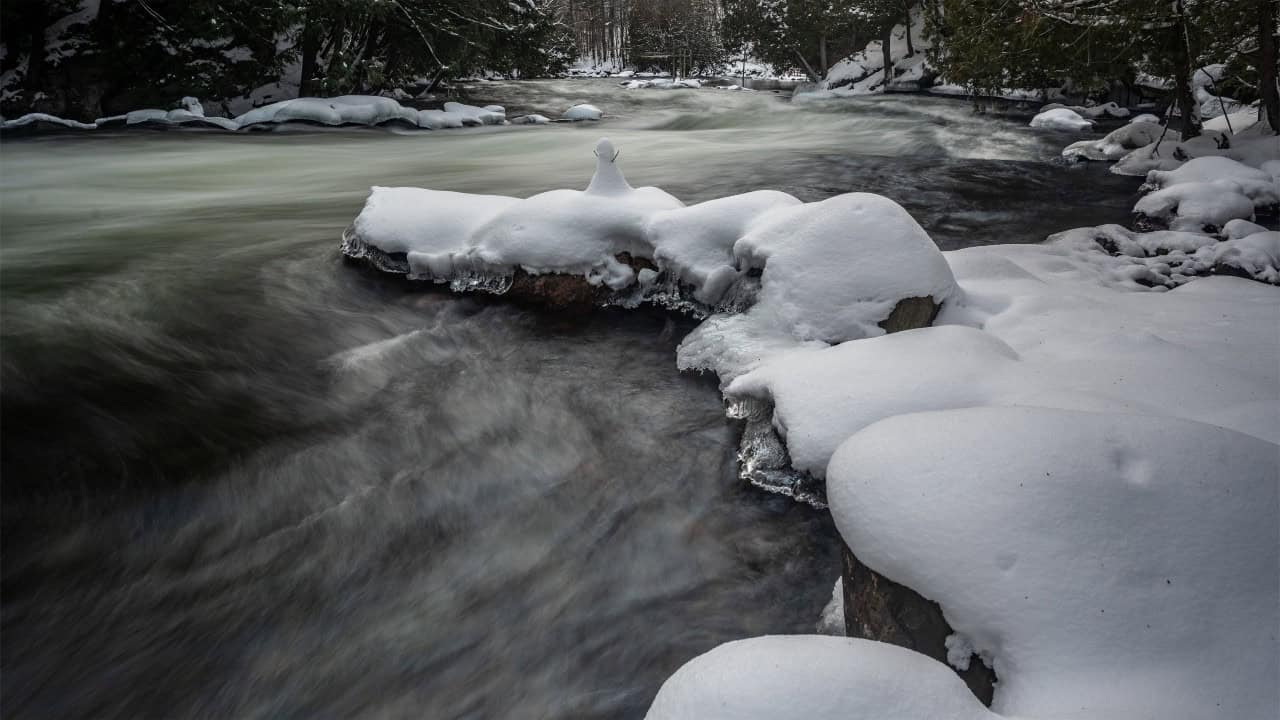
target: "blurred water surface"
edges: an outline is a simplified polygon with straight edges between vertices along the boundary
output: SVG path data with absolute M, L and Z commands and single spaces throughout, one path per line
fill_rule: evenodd
M 524 196 L 552 188 L 586 186 L 597 137 L 610 136 L 631 183 L 659 185 L 690 202 L 762 188 L 779 188 L 811 201 L 856 189 L 883 193 L 906 205 L 943 248 L 1036 240 L 1064 227 L 1123 220 L 1133 183 L 1094 167 L 1070 168 L 1051 161 L 1064 139 L 972 113 L 965 103 L 914 96 L 795 104 L 769 93 L 623 91 L 607 80 L 481 84 L 472 99 L 555 116 L 573 102 L 592 101 L 615 117 L 601 123 L 417 133 L 298 130 L 246 135 L 138 131 L 6 140 L 0 148 L 0 469 L 3 473 L 2 691 L 5 717 L 411 717 L 640 717 L 663 679 L 686 660 L 724 641 L 751 635 L 810 631 L 838 570 L 835 534 L 825 514 L 739 486 L 734 477 L 735 428 L 724 418 L 714 380 L 677 374 L 673 349 L 693 324 L 649 310 L 564 318 L 499 302 L 414 291 L 342 264 L 334 249 L 371 185 L 408 185 Z

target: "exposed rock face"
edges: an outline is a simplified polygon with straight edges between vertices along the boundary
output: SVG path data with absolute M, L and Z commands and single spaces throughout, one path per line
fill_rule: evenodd
M 846 544 L 842 543 L 842 574 L 846 633 L 851 637 L 871 639 L 909 648 L 946 663 L 949 656 L 945 641 L 952 632 L 938 604 L 924 598 L 914 591 L 875 572 L 860 562 Z M 979 699 L 988 706 L 992 703 L 995 673 L 979 660 L 973 659 L 966 670 L 957 672 Z
M 900 301 L 886 319 L 877 324 L 888 333 L 891 333 L 930 326 L 940 310 L 940 305 L 930 297 L 909 297 Z

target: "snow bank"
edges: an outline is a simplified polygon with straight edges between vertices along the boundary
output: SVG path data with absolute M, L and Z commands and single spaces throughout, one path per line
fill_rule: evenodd
M 1280 702 L 1276 684 L 1280 606 L 1280 517 L 1277 512 L 1280 449 L 1273 443 L 1204 423 L 1128 413 L 1088 413 L 1038 408 L 979 408 L 898 416 L 869 427 L 842 445 L 830 463 L 828 491 L 836 524 L 857 555 L 872 568 L 939 601 L 950 625 L 982 655 L 992 659 L 998 678 L 993 711 L 1027 717 L 1163 718 L 1269 717 Z
M 962 681 L 944 665 L 912 651 L 874 641 L 822 636 L 768 636 L 724 644 L 690 661 L 664 683 L 646 716 L 647 720 L 735 719 L 740 720 L 977 720 L 994 717 L 972 695 Z
M 1036 115 L 1029 123 L 1030 127 L 1044 129 L 1078 131 L 1092 129 L 1093 121 L 1086 119 L 1071 109 L 1061 107 L 1043 111 Z
M 206 125 L 230 131 L 289 122 L 304 122 L 330 126 L 353 125 L 378 125 L 397 122 L 426 129 L 459 128 L 468 125 L 501 125 L 507 122 L 504 107 L 495 105 L 480 107 L 454 102 L 445 103 L 444 109 L 417 110 L 403 106 L 395 98 L 379 96 L 341 96 L 332 98 L 303 97 L 276 102 L 253 109 L 233 119 L 205 115 L 199 99 L 187 96 L 181 101 L 184 107 L 172 110 L 143 109 L 116 116 L 100 118 L 92 124 L 81 123 L 43 114 L 33 114 L 3 123 L 0 128 L 7 130 L 42 123 L 49 123 L 71 128 L 88 130 L 119 124 L 128 126 L 147 125 L 173 126 Z M 524 124 L 537 124 L 551 121 L 540 115 L 526 116 Z
M 591 120 L 596 121 L 602 118 L 603 112 L 598 108 L 590 104 L 579 104 L 571 107 L 563 114 L 563 118 L 567 120 L 574 121 Z

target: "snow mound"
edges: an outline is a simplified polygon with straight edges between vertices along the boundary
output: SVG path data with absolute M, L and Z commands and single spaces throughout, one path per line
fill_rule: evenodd
M 1157 141 L 1164 129 L 1159 124 L 1146 122 L 1134 122 L 1114 130 L 1100 140 L 1089 140 L 1079 141 L 1070 145 L 1062 151 L 1062 156 L 1068 159 L 1098 161 L 1116 161 L 1132 150 L 1149 145 Z
M 726 381 L 762 360 L 768 352 L 816 343 L 820 345 L 885 334 L 880 325 L 907 298 L 939 305 L 959 295 L 946 260 L 923 229 L 897 203 L 877 195 L 854 192 L 807 205 L 781 192 L 763 191 L 687 206 L 658 188 L 631 188 L 616 165 L 617 150 L 605 139 L 596 147 L 596 171 L 586 191 L 554 190 L 525 199 L 471 196 L 422 189 L 375 187 L 348 234 L 354 248 L 373 248 L 385 255 L 404 255 L 404 269 L 412 278 L 451 283 L 466 274 L 509 279 L 518 270 L 530 274 L 555 273 L 582 277 L 591 285 L 630 293 L 619 305 L 647 300 L 695 310 L 700 314 L 723 310 L 685 339 L 678 361 L 684 367 L 715 370 Z M 499 280 L 492 286 L 503 292 L 510 282 Z
M 597 121 L 602 118 L 603 112 L 598 108 L 590 104 L 579 104 L 571 107 L 563 114 L 563 118 L 568 120 L 575 121 L 590 120 Z
M 500 125 L 506 122 L 505 110 L 500 106 L 481 107 L 455 102 L 446 102 L 443 106 L 444 112 L 452 114 L 460 118 L 463 124 L 475 126 L 484 125 Z
M 815 203 L 778 208 L 761 215 L 732 247 L 738 268 L 760 270 L 761 289 L 756 303 L 745 314 L 713 317 L 687 336 L 678 350 L 677 363 L 683 369 L 712 370 L 726 383 L 778 352 L 811 344 L 823 345 L 885 334 L 880 325 L 904 298 L 929 298 L 938 305 L 959 295 L 949 267 L 931 239 L 905 210 L 888 198 L 866 193 L 851 193 Z
M 1033 117 L 1029 124 L 1031 128 L 1076 131 L 1091 129 L 1093 125 L 1092 121 L 1086 119 L 1074 111 L 1064 107 L 1060 107 L 1044 111 Z
M 826 76 L 816 89 L 797 93 L 796 99 L 801 100 L 849 97 L 886 91 L 884 64 L 883 41 L 878 39 L 868 43 L 863 50 L 839 61 L 827 71 Z M 890 34 L 890 78 L 887 89 L 901 91 L 918 90 L 933 73 L 928 61 L 927 52 L 933 45 L 926 31 L 924 17 L 919 8 L 911 8 L 910 13 L 910 28 L 901 24 L 895 25 Z M 909 31 L 911 42 L 907 40 Z
M 349 95 L 330 98 L 305 97 L 281 101 L 252 110 L 234 119 L 239 127 L 247 127 L 252 125 L 298 121 L 334 126 L 349 124 L 366 125 L 375 125 L 397 120 L 418 126 L 418 112 L 403 106 L 392 98 L 375 96 Z
M 1086 106 L 1070 106 L 1059 103 L 1051 103 L 1041 107 L 1041 113 L 1057 109 L 1068 109 L 1084 118 L 1093 119 L 1104 117 L 1124 118 L 1130 116 L 1130 111 L 1114 102 L 1109 102 L 1098 105 Z
M 1168 227 L 1173 230 L 1202 231 L 1214 232 L 1229 220 L 1238 218 L 1252 220 L 1254 216 L 1254 202 L 1246 193 L 1240 184 L 1233 180 L 1217 180 L 1212 182 L 1182 183 L 1152 193 L 1140 199 L 1133 208 L 1142 223 Z
M 552 121 L 548 118 L 539 114 L 529 114 L 531 115 L 520 116 L 512 119 L 512 124 L 529 124 L 534 125 L 547 124 Z
M 1207 230 L 1215 232 L 1232 219 L 1253 220 L 1255 207 L 1269 207 L 1280 204 L 1280 183 L 1267 171 L 1247 166 L 1226 156 L 1207 156 L 1192 159 L 1174 170 L 1151 170 L 1142 189 L 1155 191 L 1139 200 L 1134 209 L 1145 221 L 1164 225 L 1176 230 Z
M 868 640 L 822 636 L 767 636 L 724 644 L 688 662 L 664 683 L 647 714 L 647 720 L 924 720 L 977 720 L 995 717 L 975 699 L 961 680 L 945 665 L 907 649 Z
M 1208 424 L 1164 417 L 1027 408 L 978 408 L 895 416 L 857 433 L 838 449 L 828 470 L 828 493 L 838 529 L 860 559 L 873 569 L 938 601 L 952 627 L 993 664 L 998 676 L 993 711 L 1024 717 L 1111 717 L 1144 718 L 1269 717 L 1280 701 L 1275 682 L 1280 657 L 1280 516 L 1277 512 L 1280 446 Z
M 437 109 L 424 109 L 417 112 L 417 123 L 419 127 L 433 130 L 465 127 L 464 117 L 458 114 Z
M 1132 124 L 1137 123 L 1149 123 L 1159 125 L 1163 124 L 1162 118 L 1156 115 L 1148 113 L 1144 113 L 1133 117 L 1128 122 Z
M 363 242 L 387 253 L 406 253 L 413 276 L 440 280 L 463 268 L 507 272 L 519 267 L 530 273 L 554 272 L 581 275 L 620 290 L 637 280 L 631 270 L 613 258 L 621 253 L 651 259 L 702 303 L 713 306 L 734 282 L 757 273 L 761 288 L 755 320 L 786 329 L 783 335 L 828 342 L 883 333 L 877 326 L 903 297 L 929 296 L 941 303 L 956 290 L 945 262 L 929 238 L 899 205 L 879 196 L 855 193 L 806 206 L 785 193 L 764 191 L 710 201 L 689 208 L 657 188 L 633 189 L 618 170 L 614 146 L 603 139 L 596 148 L 597 169 L 586 191 L 556 190 L 520 200 L 406 188 L 375 188 L 353 227 Z

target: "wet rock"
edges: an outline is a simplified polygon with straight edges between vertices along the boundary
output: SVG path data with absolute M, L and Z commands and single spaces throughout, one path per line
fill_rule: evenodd
M 900 301 L 887 318 L 879 323 L 880 327 L 889 333 L 926 327 L 930 326 L 940 310 L 940 305 L 934 301 L 932 297 L 909 297 Z
M 906 586 L 896 583 L 862 564 L 846 544 L 842 544 L 842 578 L 846 633 L 851 637 L 871 639 L 911 649 L 943 662 L 949 662 L 946 638 L 954 632 L 946 621 L 938 604 L 923 597 Z M 966 670 L 957 672 L 980 701 L 989 706 L 992 700 L 996 676 L 982 661 L 974 659 Z

